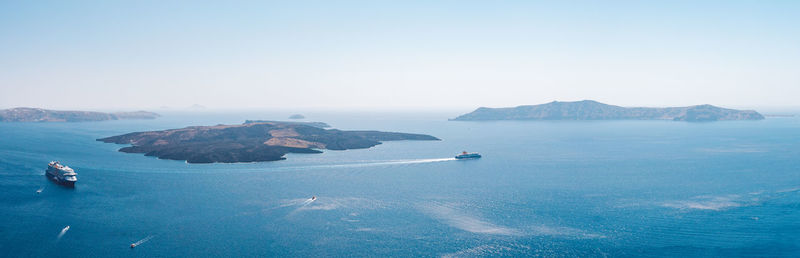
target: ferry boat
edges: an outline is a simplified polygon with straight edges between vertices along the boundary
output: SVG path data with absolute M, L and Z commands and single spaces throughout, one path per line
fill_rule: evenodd
M 460 154 L 455 156 L 456 159 L 474 159 L 481 158 L 481 155 L 477 153 L 469 153 L 465 151 L 464 151 Z
M 46 172 L 46 176 L 51 180 L 59 184 L 64 185 L 70 187 L 74 187 L 74 185 L 77 180 L 77 175 L 71 167 L 65 166 L 61 164 L 57 161 L 51 161 L 48 166 Z

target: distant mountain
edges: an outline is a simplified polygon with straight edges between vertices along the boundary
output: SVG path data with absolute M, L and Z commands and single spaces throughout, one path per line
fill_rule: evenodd
M 0 110 L 0 122 L 73 122 L 96 121 L 128 119 L 154 119 L 159 116 L 158 114 L 144 111 L 108 113 L 85 111 L 65 111 L 51 110 L 36 108 L 27 108 L 22 107 L 9 109 Z
M 451 120 L 462 121 L 505 120 L 660 120 L 691 121 L 695 122 L 704 121 L 737 120 L 761 120 L 765 117 L 753 110 L 738 110 L 722 108 L 710 105 L 700 105 L 684 107 L 651 108 L 641 107 L 635 107 L 629 108 L 606 104 L 590 100 L 572 102 L 560 102 L 556 101 L 539 105 L 529 105 L 506 108 L 491 108 L 481 107 L 470 113 L 459 116 Z
M 119 112 L 111 113 L 111 115 L 116 116 L 117 119 L 154 119 L 161 116 L 157 114 L 152 112 L 144 111 L 135 111 L 133 112 Z
M 294 114 L 290 116 L 289 115 L 289 119 L 303 119 L 306 117 L 301 114 Z

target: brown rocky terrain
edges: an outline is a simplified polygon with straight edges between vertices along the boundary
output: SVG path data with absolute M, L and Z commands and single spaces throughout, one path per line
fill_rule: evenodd
M 284 159 L 286 153 L 321 153 L 320 149 L 339 150 L 368 148 L 379 144 L 383 141 L 408 140 L 440 140 L 430 135 L 372 131 L 347 131 L 320 128 L 325 123 L 308 123 L 265 121 L 248 121 L 244 124 L 233 125 L 198 126 L 158 131 L 138 132 L 104 138 L 97 140 L 109 143 L 128 144 L 132 146 L 122 148 L 118 151 L 129 153 L 143 153 L 147 156 L 154 156 L 162 159 L 185 160 L 190 163 L 211 163 L 218 162 L 225 163 L 271 161 Z

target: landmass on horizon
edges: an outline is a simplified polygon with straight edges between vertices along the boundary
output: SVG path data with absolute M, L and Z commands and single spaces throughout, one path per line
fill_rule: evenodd
M 0 122 L 75 122 L 98 121 L 128 119 L 154 119 L 161 116 L 155 113 L 144 111 L 107 113 L 87 111 L 64 111 L 35 108 L 18 107 L 16 108 L 0 110 Z
M 373 131 L 345 131 L 334 129 L 322 129 L 328 124 L 317 122 L 286 122 L 249 120 L 242 124 L 236 125 L 194 126 L 183 128 L 158 131 L 138 132 L 98 139 L 101 142 L 133 145 L 119 149 L 120 152 L 133 153 L 143 153 L 147 156 L 154 156 L 161 159 L 184 160 L 190 163 L 229 163 L 283 160 L 286 153 L 322 153 L 319 149 L 340 150 L 369 148 L 377 145 L 384 141 L 409 140 L 440 140 L 431 135 Z
M 763 120 L 764 116 L 753 110 L 739 110 L 722 108 L 710 105 L 699 105 L 684 107 L 651 108 L 647 107 L 624 107 L 606 104 L 591 100 L 582 100 L 584 101 L 566 102 L 554 101 L 549 103 L 537 105 L 528 105 L 504 108 L 493 108 L 481 107 L 470 113 L 459 116 L 450 120 L 459 121 L 517 120 L 666 120 L 695 122 L 731 120 Z
M 246 119 L 245 124 L 262 123 L 278 123 L 294 125 L 305 125 L 320 128 L 328 128 L 332 127 L 328 124 L 323 122 L 313 122 L 291 121 L 285 121 L 263 120 L 247 120 Z

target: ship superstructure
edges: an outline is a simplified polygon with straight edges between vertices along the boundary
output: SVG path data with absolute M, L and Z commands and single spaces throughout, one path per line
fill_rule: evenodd
M 476 159 L 481 157 L 481 155 L 477 153 L 469 153 L 465 151 L 460 154 L 455 156 L 456 159 Z
M 77 173 L 71 168 L 67 166 L 61 164 L 57 161 L 51 161 L 48 165 L 46 172 L 46 176 L 57 183 L 63 185 L 70 187 L 74 187 L 75 182 L 77 181 Z

